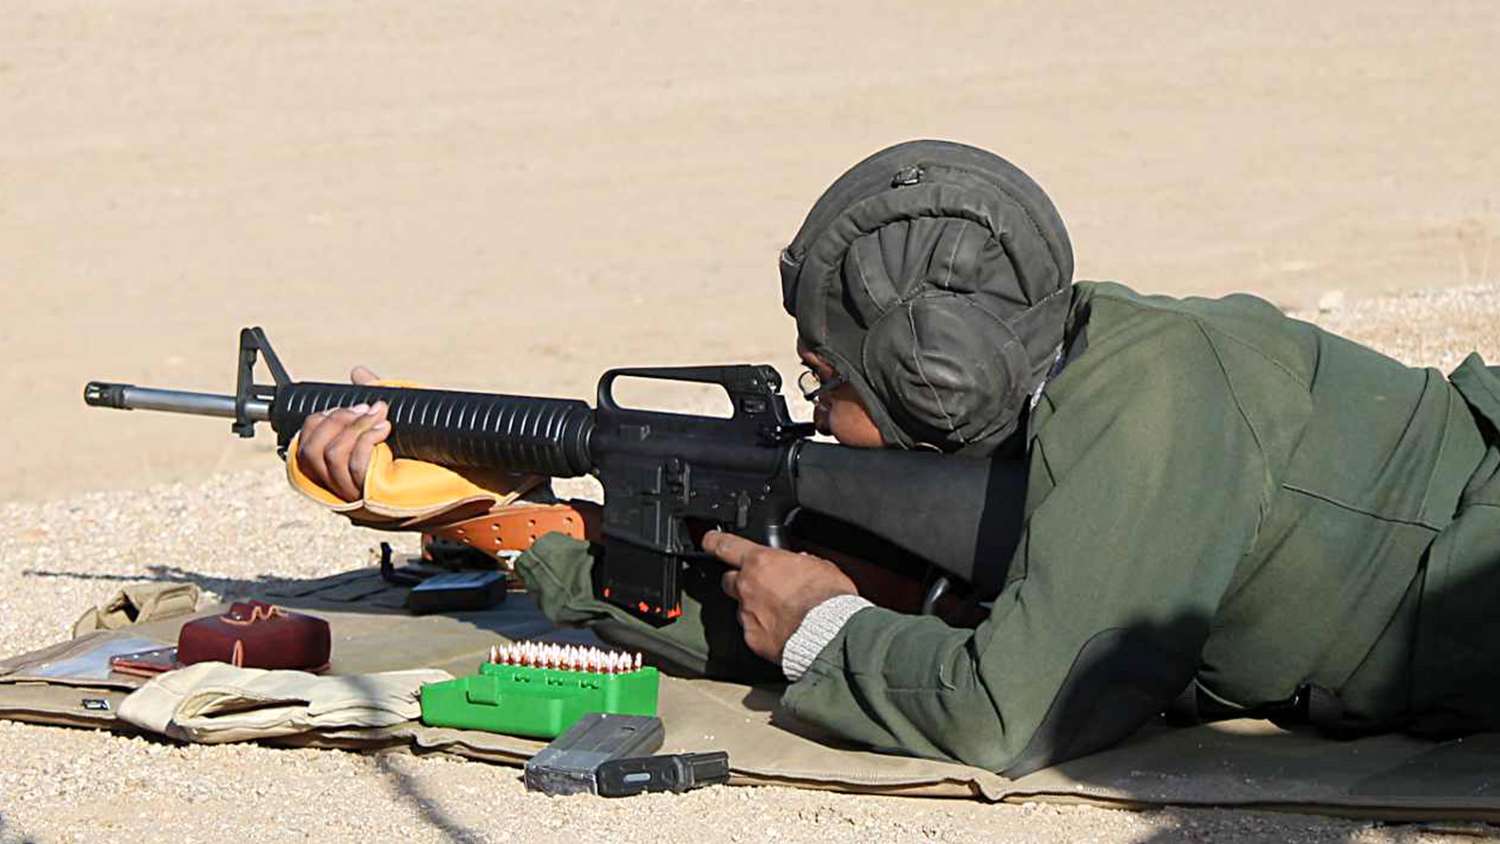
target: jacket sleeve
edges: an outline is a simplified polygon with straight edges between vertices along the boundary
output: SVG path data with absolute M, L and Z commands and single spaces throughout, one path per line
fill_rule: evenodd
M 1015 775 L 1109 746 L 1164 709 L 1193 677 L 1212 616 L 1237 564 L 1253 543 L 1268 485 L 1263 456 L 1207 344 L 1194 365 L 1147 376 L 1134 389 L 1103 383 L 1072 391 L 1084 399 L 1072 414 L 1057 410 L 1040 424 L 1032 445 L 1026 530 L 988 619 L 975 630 L 951 628 L 936 618 L 869 608 L 857 612 L 782 699 L 791 714 L 864 744 L 905 754 L 948 759 Z

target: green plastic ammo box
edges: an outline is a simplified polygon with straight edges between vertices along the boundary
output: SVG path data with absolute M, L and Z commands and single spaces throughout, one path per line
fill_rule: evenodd
M 631 715 L 656 716 L 660 674 L 652 666 L 615 674 L 486 663 L 481 664 L 478 674 L 423 686 L 420 693 L 421 721 L 430 726 L 461 728 L 548 739 L 557 737 L 588 712 Z

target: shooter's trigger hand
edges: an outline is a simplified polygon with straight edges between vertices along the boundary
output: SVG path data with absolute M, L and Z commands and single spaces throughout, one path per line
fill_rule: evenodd
M 831 562 L 808 554 L 770 548 L 729 533 L 711 531 L 704 536 L 702 548 L 725 563 L 729 570 L 723 576 L 721 585 L 725 593 L 740 604 L 739 619 L 745 632 L 745 642 L 756 654 L 779 664 L 786 644 L 810 610 L 829 598 L 845 594 L 859 594 L 855 583 Z
M 390 432 L 390 424 L 386 417 L 388 408 L 385 402 L 377 402 L 372 405 L 362 404 L 350 408 L 332 409 L 309 415 L 304 422 L 298 439 L 297 464 L 307 478 L 345 501 L 356 501 L 363 497 L 365 479 L 372 453 L 376 445 L 386 439 Z M 356 366 L 350 371 L 351 382 L 357 385 L 368 385 L 379 381 L 378 376 L 366 367 Z

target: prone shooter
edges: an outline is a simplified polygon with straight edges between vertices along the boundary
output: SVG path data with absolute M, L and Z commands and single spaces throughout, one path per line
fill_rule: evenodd
M 488 453 L 531 471 L 600 467 L 607 493 L 602 570 L 619 547 L 625 564 L 604 578 L 650 595 L 646 617 L 595 595 L 590 545 L 555 533 L 542 537 L 516 562 L 549 617 L 745 679 L 776 671 L 790 681 L 781 702 L 794 715 L 846 739 L 893 752 L 956 760 L 1013 776 L 1108 747 L 1167 710 L 1188 721 L 1257 716 L 1345 735 L 1400 730 L 1429 736 L 1500 729 L 1500 404 L 1500 373 L 1473 354 L 1450 375 L 1408 367 L 1246 296 L 1181 300 L 1141 294 L 1115 283 L 1073 282 L 1072 248 L 1059 213 L 1037 183 L 999 156 L 957 143 L 917 140 L 880 151 L 846 172 L 820 197 L 780 260 L 783 307 L 797 320 L 799 355 L 817 378 L 815 424 L 849 448 L 802 442 L 748 369 L 728 380 L 737 401 L 733 445 L 711 484 L 699 485 L 719 450 L 694 439 L 698 460 L 674 467 L 663 430 L 601 402 L 584 451 L 582 415 L 554 405 L 503 455 L 475 436 L 446 451 L 436 444 L 433 423 L 473 427 L 481 400 L 435 399 L 418 414 L 365 388 L 316 386 L 327 398 L 295 404 L 243 388 L 221 415 L 265 414 L 279 430 L 297 428 L 296 414 L 366 403 L 303 421 L 315 429 L 286 447 L 333 506 L 368 492 L 378 459 L 353 446 L 389 437 L 398 452 L 452 462 Z M 974 627 L 875 604 L 833 563 L 778 547 L 777 524 L 796 504 L 858 524 L 962 578 L 986 584 L 987 616 Z M 700 547 L 729 567 L 717 578 L 692 565 L 691 518 L 739 532 L 709 531 Z M 610 473 L 619 466 L 629 503 L 610 520 Z M 655 565 L 675 558 L 682 604 Z M 755 661 L 715 659 L 747 646 Z

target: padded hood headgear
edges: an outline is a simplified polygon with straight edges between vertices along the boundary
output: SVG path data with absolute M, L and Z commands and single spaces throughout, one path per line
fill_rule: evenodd
M 1016 429 L 1030 396 L 1054 362 L 1069 307 L 1073 265 L 1072 248 L 1059 214 L 1042 189 L 1017 167 L 989 152 L 953 142 L 924 140 L 899 144 L 872 155 L 845 173 L 820 197 L 781 260 L 784 306 L 797 320 L 800 337 L 854 386 L 887 442 L 907 448 L 923 443 L 951 452 L 986 455 Z

